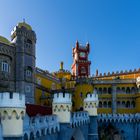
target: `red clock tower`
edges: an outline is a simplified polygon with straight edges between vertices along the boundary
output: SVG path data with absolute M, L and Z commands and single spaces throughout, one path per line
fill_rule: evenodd
M 79 76 L 77 77 L 81 77 L 85 76 L 83 77 L 88 77 L 90 74 L 90 65 L 91 63 L 88 59 L 88 55 L 90 51 L 90 46 L 88 42 L 85 46 L 80 45 L 78 41 L 76 41 L 76 45 L 74 49 L 73 47 L 73 63 L 71 67 L 72 71 L 72 75 L 76 77 Z

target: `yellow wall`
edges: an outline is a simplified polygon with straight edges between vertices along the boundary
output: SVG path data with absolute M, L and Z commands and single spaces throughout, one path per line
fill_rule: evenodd
M 56 81 L 51 80 L 46 77 L 39 74 L 36 74 L 36 79 L 38 79 L 39 77 L 40 81 L 40 86 L 41 84 L 40 88 L 36 88 L 35 91 L 35 102 L 36 104 L 45 105 L 46 104 L 47 105 L 51 105 L 50 101 L 48 100 L 50 99 L 41 99 L 42 92 L 43 93 L 45 93 L 43 94 L 47 97 L 50 97 L 50 93 L 47 93 L 46 90 L 45 92 L 43 88 L 49 89 L 49 91 L 52 87 L 52 84 L 55 84 L 56 88 L 56 89 L 60 89 L 60 84 L 55 82 Z
M 80 84 L 76 86 L 73 98 L 74 103 L 73 110 L 80 109 L 80 107 L 83 107 L 83 101 L 86 96 L 87 93 L 89 92 L 93 92 L 93 86 L 88 84 Z M 82 93 L 82 97 L 81 98 L 80 93 Z
M 65 79 L 70 80 L 71 78 L 71 74 L 68 72 L 62 72 L 64 71 L 60 72 L 62 71 L 59 72 L 54 75 L 58 78 L 67 78 Z
M 98 114 L 104 113 L 105 114 L 112 113 L 112 109 L 110 108 L 98 108 L 97 110 Z
M 136 99 L 136 112 L 138 113 L 139 112 L 140 114 L 140 93 L 139 93 L 135 95 Z
M 71 74 L 68 72 L 64 71 L 60 71 L 56 73 L 54 73 L 54 78 L 55 76 L 60 79 L 65 78 L 66 80 L 64 84 L 65 85 L 65 89 L 74 89 L 73 98 L 72 97 L 73 103 L 73 111 L 80 109 L 80 107 L 83 107 L 83 101 L 86 96 L 87 93 L 89 92 L 93 92 L 93 89 L 96 88 L 109 88 L 113 85 L 109 84 L 99 84 L 94 86 L 89 84 L 79 84 L 75 82 L 77 81 L 71 81 Z M 140 95 L 138 94 L 125 94 L 121 93 L 116 95 L 117 97 L 117 101 L 135 101 L 136 107 L 134 108 L 119 108 L 117 109 L 117 113 L 133 113 L 140 112 Z M 36 74 L 36 78 L 37 78 L 41 79 L 41 86 L 45 88 L 50 89 L 52 88 L 52 84 L 55 84 L 56 88 L 57 89 L 61 89 L 62 85 L 62 83 L 59 83 L 54 80 L 44 76 L 40 74 Z M 51 103 L 50 99 L 47 99 L 47 97 L 50 97 L 50 93 L 44 92 L 44 94 L 46 97 L 46 99 L 42 100 L 40 99 L 43 91 L 42 91 L 43 89 L 36 88 L 35 97 L 36 104 L 40 104 L 42 105 L 46 104 L 47 105 L 51 104 Z M 99 94 L 99 100 L 102 101 L 112 101 L 112 94 L 107 94 L 103 93 L 105 94 Z M 140 73 L 137 73 L 133 74 L 120 75 L 118 76 L 122 79 L 133 79 L 139 76 L 140 76 Z M 113 109 L 109 108 L 98 108 L 98 113 L 111 113 Z M 120 84 L 122 83 L 116 85 L 116 87 L 121 87 L 119 88 L 126 87 L 124 88 L 128 87 L 133 88 L 131 87 L 136 87 L 136 84 Z M 107 79 L 109 80 L 114 78 L 114 76 L 109 76 L 111 77 L 104 77 L 98 79 Z M 61 80 L 60 80 L 61 82 L 63 81 Z M 81 95 L 82 92 L 82 97 Z

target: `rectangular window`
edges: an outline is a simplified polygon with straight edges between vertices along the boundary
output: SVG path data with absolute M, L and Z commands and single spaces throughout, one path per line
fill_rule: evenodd
M 2 69 L 0 69 L 4 72 L 10 72 L 10 67 L 8 63 L 6 62 L 2 62 Z

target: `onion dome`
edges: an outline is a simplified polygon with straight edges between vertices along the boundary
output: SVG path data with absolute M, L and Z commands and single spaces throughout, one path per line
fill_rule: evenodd
M 24 27 L 28 30 L 32 30 L 32 27 L 24 21 L 17 24 L 19 25 L 17 25 L 19 28 Z

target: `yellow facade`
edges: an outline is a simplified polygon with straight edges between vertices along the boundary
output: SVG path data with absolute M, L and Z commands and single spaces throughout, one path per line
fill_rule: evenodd
M 88 93 L 92 93 L 93 91 L 93 86 L 92 85 L 84 84 L 80 84 L 75 87 L 75 91 L 73 95 L 73 110 L 80 110 L 78 109 L 83 108 L 84 104 L 83 100 L 84 100 L 85 97 L 86 99 L 86 94 Z
M 72 90 L 72 95 L 73 111 L 79 110 L 82 109 L 84 104 L 83 101 L 86 96 L 87 93 L 92 93 L 94 89 L 98 90 L 99 102 L 98 113 L 112 113 L 112 101 L 113 95 L 108 91 L 112 88 L 114 80 L 118 78 L 121 82 L 116 84 L 116 99 L 115 98 L 116 104 L 116 113 L 135 113 L 140 112 L 140 107 L 139 109 L 140 103 L 140 96 L 138 92 L 136 83 L 135 82 L 131 82 L 123 83 L 123 80 L 127 80 L 131 81 L 132 80 L 136 80 L 136 78 L 140 76 L 140 71 L 115 75 L 105 76 L 97 76 L 92 79 L 99 81 L 99 83 L 94 85 L 94 83 L 92 84 L 86 83 L 77 83 L 77 81 L 73 79 L 72 80 L 72 76 L 70 72 L 63 69 L 63 65 L 61 63 L 59 71 L 52 74 L 54 78 L 50 79 L 49 77 L 45 76 L 42 74 L 36 74 L 36 79 L 40 79 L 41 83 L 40 84 L 42 88 L 36 88 L 35 100 L 37 104 L 46 105 L 51 105 L 51 100 L 50 98 L 52 93 L 43 90 L 48 88 L 51 92 L 52 88 L 52 84 L 54 86 L 56 90 L 61 90 L 62 87 L 64 87 L 66 91 L 68 89 Z M 42 91 L 46 98 L 42 99 Z M 135 89 L 135 93 L 134 90 L 132 94 L 132 90 Z M 55 78 L 59 80 L 57 82 Z M 101 80 L 104 83 L 100 83 Z M 121 89 L 118 92 L 117 90 Z M 100 91 L 101 89 L 101 93 L 99 93 Z M 102 107 L 100 106 L 102 103 Z

